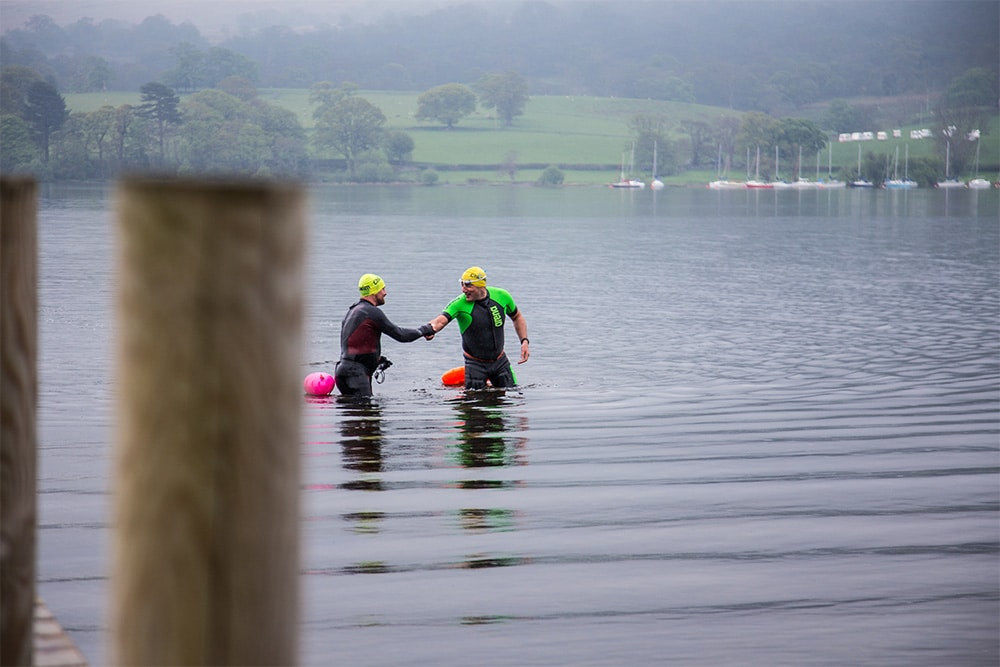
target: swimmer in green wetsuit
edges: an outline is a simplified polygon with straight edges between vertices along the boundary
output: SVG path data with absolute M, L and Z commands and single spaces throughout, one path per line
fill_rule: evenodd
M 504 349 L 504 324 L 509 317 L 520 340 L 520 356 L 517 364 L 525 363 L 530 355 L 526 320 L 508 291 L 497 287 L 486 288 L 486 273 L 480 267 L 471 267 L 462 274 L 461 283 L 463 293 L 450 302 L 443 312 L 429 323 L 436 333 L 453 320 L 457 320 L 462 337 L 462 344 L 465 361 L 465 389 L 484 389 L 488 380 L 496 388 L 516 386 L 516 379 Z

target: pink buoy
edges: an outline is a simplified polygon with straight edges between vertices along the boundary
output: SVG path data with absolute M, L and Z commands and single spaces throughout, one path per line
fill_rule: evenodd
M 306 376 L 304 382 L 304 389 L 306 394 L 317 396 L 325 396 L 330 394 L 335 386 L 335 377 L 329 373 L 317 372 Z

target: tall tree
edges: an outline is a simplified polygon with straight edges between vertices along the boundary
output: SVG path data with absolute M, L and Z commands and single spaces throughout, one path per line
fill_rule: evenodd
M 681 122 L 681 128 L 688 136 L 690 143 L 690 166 L 696 168 L 714 158 L 715 148 L 711 145 L 712 133 L 712 128 L 708 122 L 700 119 L 687 119 Z
M 104 173 L 108 173 L 106 155 L 107 145 L 106 141 L 113 132 L 115 121 L 115 110 L 111 105 L 106 105 L 93 112 L 86 114 L 83 124 L 83 129 L 88 137 L 88 145 L 92 143 L 97 152 L 97 162 L 99 169 Z
M 400 131 L 392 131 L 387 134 L 384 141 L 384 149 L 388 159 L 392 162 L 401 163 L 410 159 L 415 146 L 413 138 L 407 133 Z
M 205 83 L 205 56 L 193 44 L 185 41 L 170 49 L 171 53 L 175 56 L 177 62 L 175 68 L 164 75 L 166 81 L 174 86 L 179 90 L 188 91 L 195 91 Z
M 744 115 L 737 138 L 738 148 L 749 149 L 753 152 L 760 148 L 760 161 L 759 166 L 763 177 L 773 174 L 774 161 L 773 156 L 773 147 L 777 145 L 779 132 L 779 121 L 773 117 L 761 112 L 750 112 Z M 755 161 L 755 156 L 750 158 Z
M 783 159 L 797 160 L 800 151 L 809 157 L 826 146 L 826 134 L 817 126 L 807 119 L 795 118 L 783 118 L 779 120 L 775 138 Z
M 86 126 L 87 113 L 78 111 L 71 113 L 59 131 L 53 133 L 51 144 L 51 158 L 49 162 L 49 169 L 55 178 L 76 179 L 88 179 L 98 176 L 92 155 L 91 146 L 93 139 Z
M 102 91 L 106 90 L 114 77 L 111 67 L 105 59 L 97 56 L 92 56 L 86 59 L 84 66 L 86 91 Z
M 21 118 L 13 114 L 1 113 L 0 118 L 0 160 L 0 171 L 10 173 L 26 169 L 37 154 L 37 149 L 32 141 L 30 129 Z
M 69 114 L 64 99 L 52 85 L 43 81 L 36 81 L 29 86 L 25 103 L 25 119 L 32 131 L 34 137 L 42 152 L 43 161 L 47 163 L 49 159 L 49 146 L 52 133 L 60 128 L 68 120 Z
M 229 77 L 241 77 L 251 82 L 256 82 L 258 75 L 256 63 L 242 55 L 221 47 L 210 48 L 202 61 L 202 68 L 204 80 L 207 86 L 218 87 L 219 82 Z
M 306 134 L 295 113 L 287 109 L 258 100 L 253 100 L 251 104 L 252 120 L 262 128 L 268 148 L 267 163 L 272 173 L 291 175 L 300 173 L 304 166 L 307 155 L 306 144 Z
M 180 99 L 173 89 L 161 83 L 151 82 L 141 86 L 141 103 L 137 108 L 138 114 L 154 121 L 157 126 L 157 136 L 161 165 L 165 160 L 165 138 L 168 131 L 171 126 L 180 124 L 182 119 L 179 110 Z
M 501 73 L 490 73 L 481 78 L 475 86 L 479 92 L 481 104 L 486 108 L 495 109 L 497 114 L 506 126 L 511 126 L 514 117 L 522 115 L 527 102 L 529 100 L 527 83 L 521 75 L 513 71 Z
M 434 120 L 445 124 L 449 130 L 462 118 L 474 112 L 476 107 L 476 96 L 468 87 L 457 83 L 450 83 L 438 86 L 423 93 L 417 99 L 418 107 L 415 117 L 419 120 Z
M 348 96 L 325 108 L 315 127 L 314 142 L 318 148 L 330 150 L 345 157 L 349 173 L 354 177 L 356 160 L 361 153 L 379 145 L 386 119 L 384 113 L 376 106 L 362 97 Z
M 113 147 L 117 166 L 120 168 L 129 163 L 126 152 L 131 135 L 131 131 L 137 119 L 141 119 L 136 108 L 131 105 L 125 104 L 116 108 L 112 132 Z M 142 147 L 132 147 L 137 155 L 143 155 Z
M 308 102 L 312 105 L 318 106 L 313 112 L 313 118 L 318 120 L 329 107 L 338 102 L 345 97 L 355 94 L 359 88 L 358 84 L 347 82 L 336 88 L 330 81 L 320 81 L 310 86 Z
M 727 177 L 732 166 L 738 140 L 741 123 L 740 117 L 727 115 L 717 119 L 714 124 L 715 134 L 715 139 L 718 145 L 718 158 L 722 163 L 716 166 L 722 176 Z
M 179 156 L 184 169 L 199 173 L 227 170 L 247 173 L 252 167 L 256 168 L 263 159 L 263 149 L 258 127 L 249 127 L 251 111 L 249 105 L 235 97 L 217 89 L 207 89 L 185 98 L 183 105 L 184 122 L 180 129 Z M 258 162 L 256 166 L 249 163 L 252 158 Z
M 44 80 L 37 71 L 30 67 L 22 65 L 5 65 L 0 72 L 0 112 L 13 114 L 25 120 L 26 105 L 28 90 L 32 84 Z
M 668 118 L 662 114 L 641 113 L 633 116 L 629 122 L 629 127 L 635 136 L 634 145 L 634 157 L 636 166 L 641 172 L 652 173 L 653 154 L 655 149 L 657 160 L 657 171 L 659 175 L 669 175 L 677 172 L 677 158 L 674 144 L 667 137 Z
M 779 129 L 779 124 L 778 120 L 767 114 L 760 112 L 750 112 L 743 116 L 737 140 L 740 147 L 749 147 L 753 149 L 757 146 L 768 148 L 775 145 Z

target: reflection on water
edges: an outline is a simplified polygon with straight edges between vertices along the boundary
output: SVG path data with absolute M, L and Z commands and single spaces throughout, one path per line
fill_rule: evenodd
M 462 527 L 469 530 L 494 531 L 510 530 L 514 526 L 515 514 L 513 510 L 501 508 L 465 508 L 458 511 Z
M 381 410 L 378 403 L 365 398 L 338 397 L 341 416 L 340 427 L 343 464 L 346 469 L 369 473 L 380 472 L 382 468 L 382 443 L 383 439 Z
M 514 467 L 527 464 L 522 454 L 526 445 L 527 417 L 513 415 L 512 409 L 522 400 L 520 394 L 502 390 L 467 391 L 449 402 L 457 417 L 454 423 L 457 438 L 449 458 L 465 468 L 473 469 Z M 512 508 L 493 506 L 463 507 L 457 510 L 460 528 L 474 532 L 500 532 L 514 530 L 517 516 Z M 489 553 L 466 554 L 459 567 L 477 569 L 518 566 L 527 563 L 528 559 L 518 555 Z M 480 477 L 460 479 L 457 487 L 463 490 L 512 490 L 520 484 L 517 480 Z M 473 619 L 463 618 L 462 623 L 484 623 L 480 616 Z M 473 497 L 478 500 L 483 495 L 478 493 Z
M 449 503 L 432 512 L 407 510 L 359 509 L 343 512 L 341 516 L 351 534 L 369 536 L 391 533 L 402 522 L 429 519 L 444 520 L 438 530 L 447 530 L 449 525 L 461 531 L 485 534 L 515 530 L 518 513 L 500 502 L 505 496 L 484 493 L 516 489 L 521 484 L 517 479 L 478 474 L 441 477 L 437 482 L 415 483 L 403 480 L 398 473 L 415 465 L 447 471 L 467 470 L 471 472 L 511 468 L 526 464 L 522 454 L 526 445 L 527 418 L 516 411 L 523 407 L 523 397 L 516 392 L 488 390 L 460 393 L 442 402 L 452 413 L 442 412 L 439 420 L 398 429 L 384 427 L 386 408 L 378 398 L 366 399 L 339 397 L 318 402 L 326 406 L 332 405 L 338 418 L 341 465 L 347 476 L 335 485 L 311 485 L 315 491 L 366 492 L 365 498 L 372 499 L 368 491 L 391 495 L 407 491 L 458 493 L 461 504 L 452 507 Z M 404 565 L 376 549 L 376 556 L 344 565 L 340 571 L 345 574 L 382 574 L 413 569 L 462 568 L 474 569 L 506 567 L 525 563 L 525 558 L 516 555 L 479 551 L 448 558 L 444 562 Z M 422 452 L 410 452 L 403 434 L 412 434 L 415 429 L 419 438 L 438 439 L 443 432 L 443 456 L 438 457 L 437 448 L 424 447 Z
M 455 427 L 457 438 L 451 456 L 461 466 L 469 468 L 513 466 L 524 464 L 524 459 L 518 460 L 518 450 L 524 448 L 525 438 L 517 436 L 527 431 L 526 417 L 513 417 L 506 409 L 513 401 L 501 390 L 487 390 L 475 392 L 469 392 L 450 401 L 456 415 Z M 463 483 L 463 488 L 498 488 L 492 485 L 498 480 L 468 480 Z M 483 483 L 484 487 L 476 486 Z
M 453 458 L 462 466 L 468 468 L 507 467 L 526 464 L 523 453 L 527 440 L 523 435 L 527 430 L 527 417 L 511 415 L 507 408 L 513 403 L 504 390 L 471 391 L 452 399 L 450 403 L 456 414 L 455 428 L 457 432 Z M 464 529 L 476 531 L 503 531 L 512 529 L 516 518 L 514 510 L 500 507 L 478 508 L 465 507 L 459 510 L 460 524 Z M 513 488 L 519 483 L 515 480 L 491 479 L 463 479 L 458 483 L 461 489 L 498 489 Z M 517 559 L 478 557 L 468 562 L 471 567 L 501 566 L 514 564 Z

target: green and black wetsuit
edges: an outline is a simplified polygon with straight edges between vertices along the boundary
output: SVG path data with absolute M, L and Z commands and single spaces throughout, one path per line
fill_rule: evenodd
M 504 325 L 507 317 L 517 315 L 517 307 L 510 293 L 498 287 L 488 287 L 486 297 L 478 301 L 468 301 L 463 293 L 449 303 L 442 314 L 449 320 L 457 320 L 462 337 L 462 344 L 465 355 L 465 387 L 469 389 L 484 388 L 488 379 L 494 387 L 508 387 L 516 385 L 516 379 L 508 359 L 504 352 Z

